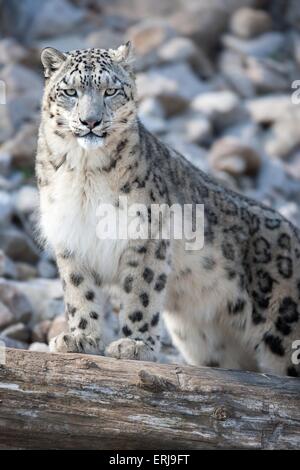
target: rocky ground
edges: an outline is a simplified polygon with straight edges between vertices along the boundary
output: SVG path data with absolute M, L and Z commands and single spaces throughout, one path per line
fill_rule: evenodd
M 300 2 L 296 0 L 89 0 L 22 0 L 0 0 L 0 282 L 0 338 L 9 346 L 41 351 L 48 351 L 48 341 L 65 327 L 62 291 L 53 257 L 38 246 L 35 235 L 36 211 L 38 197 L 34 175 L 34 162 L 43 80 L 39 57 L 42 47 L 49 45 L 65 50 L 89 47 L 113 47 L 129 39 L 133 42 L 137 55 L 136 65 L 140 102 L 140 117 L 149 129 L 181 152 L 197 166 L 221 179 L 227 185 L 273 206 L 293 222 L 300 225 L 300 105 L 292 102 L 292 83 L 300 77 Z M 166 334 L 163 360 L 177 360 Z M 107 323 L 117 332 L 116 316 L 107 311 Z M 6 104 L 2 104 L 4 84 L 6 91 Z

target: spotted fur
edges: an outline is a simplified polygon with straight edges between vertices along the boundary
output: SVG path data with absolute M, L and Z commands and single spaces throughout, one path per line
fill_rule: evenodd
M 70 330 L 51 341 L 51 349 L 55 351 L 74 351 L 101 354 L 107 346 L 107 354 L 120 358 L 154 360 L 159 350 L 160 324 L 162 313 L 175 344 L 189 363 L 219 367 L 242 368 L 295 376 L 299 374 L 299 366 L 292 363 L 292 343 L 300 337 L 299 299 L 300 295 L 300 231 L 275 211 L 225 188 L 189 163 L 184 157 L 165 145 L 143 127 L 137 118 L 137 98 L 133 71 L 130 64 L 130 49 L 127 45 L 115 50 L 93 49 L 63 53 L 47 48 L 42 56 L 46 80 L 36 166 L 37 179 L 40 191 L 40 219 L 41 233 L 57 254 L 57 260 L 64 288 Z M 186 252 L 184 240 L 101 240 L 96 236 L 97 210 L 100 203 L 110 203 L 118 208 L 120 196 L 126 195 L 129 203 L 143 203 L 148 209 L 146 216 L 150 221 L 149 207 L 152 203 L 171 204 L 205 204 L 204 249 Z M 120 316 L 122 338 L 108 346 L 103 331 L 104 291 L 111 286 L 118 286 L 123 306 Z

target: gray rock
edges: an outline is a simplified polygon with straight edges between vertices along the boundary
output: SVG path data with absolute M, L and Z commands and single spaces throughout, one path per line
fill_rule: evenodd
M 170 27 L 169 23 L 164 20 L 160 19 L 147 19 L 138 23 L 132 27 L 127 31 L 127 37 L 132 43 L 137 54 L 143 56 L 148 54 L 154 52 L 171 38 L 175 37 L 177 34 L 175 30 Z
M 27 343 L 12 339 L 0 333 L 0 341 L 3 341 L 4 343 L 7 348 L 24 349 L 28 349 L 28 345 Z
M 48 337 L 47 335 L 48 343 L 49 343 L 51 339 L 55 337 L 61 333 L 65 331 L 67 331 L 68 327 L 67 319 L 66 319 L 65 315 L 59 315 L 54 319 L 50 328 L 48 332 Z
M 260 170 L 262 162 L 261 157 L 255 149 L 232 137 L 224 137 L 215 142 L 209 154 L 209 163 L 214 170 L 226 172 L 233 176 L 246 175 L 250 175 L 255 176 Z
M 20 341 L 26 343 L 28 343 L 30 338 L 30 330 L 24 323 L 20 322 L 15 324 L 8 327 L 1 332 L 1 335 L 5 336 L 11 339 Z
M 33 342 L 29 347 L 29 351 L 39 352 L 43 353 L 44 351 L 45 353 L 49 352 L 49 346 L 47 344 L 39 342 Z
M 27 297 L 16 285 L 15 281 L 11 281 L 3 279 L 0 279 L 0 300 L 11 312 L 14 316 L 15 322 L 22 322 L 27 323 L 31 319 L 32 313 L 32 306 Z
M 190 100 L 198 94 L 208 90 L 208 86 L 201 81 L 187 64 L 181 63 L 177 64 L 172 64 L 150 70 L 147 74 L 143 73 L 138 74 L 137 79 L 137 84 L 140 100 L 149 97 L 156 97 L 161 104 L 167 116 L 173 115 L 182 112 L 187 106 Z
M 64 312 L 63 293 L 60 279 L 53 280 L 37 278 L 26 281 L 28 282 L 10 281 L 6 281 L 23 294 L 29 301 L 32 307 L 32 319 L 30 325 L 32 328 L 37 323 L 44 320 L 52 320 L 56 316 Z
M 291 100 L 291 96 L 287 94 L 283 94 L 277 95 L 273 95 L 263 96 L 250 100 L 245 104 L 253 120 L 258 123 L 263 124 L 273 123 L 279 120 L 284 116 L 289 114 L 293 112 L 294 105 L 293 105 Z
M 15 264 L 14 262 L 17 272 L 17 279 L 20 281 L 26 281 L 30 279 L 36 278 L 38 275 L 37 268 L 27 263 L 21 262 L 16 262 Z
M 37 188 L 33 186 L 26 185 L 22 186 L 14 196 L 14 207 L 17 212 L 22 214 L 27 215 L 35 211 L 38 207 L 39 196 Z
M 87 36 L 85 40 L 87 47 L 96 48 L 105 48 L 109 49 L 112 48 L 116 48 L 124 43 L 124 35 L 117 31 L 104 27 L 98 31 L 94 31 Z M 79 47 L 82 48 L 82 46 Z
M 231 91 L 226 90 L 224 91 L 215 91 L 198 95 L 191 101 L 191 109 L 200 113 L 201 113 L 214 123 L 219 129 L 223 129 L 228 126 L 232 125 L 246 118 L 247 114 L 241 104 L 238 95 Z
M 193 41 L 188 38 L 182 37 L 174 37 L 161 46 L 158 51 L 158 56 L 162 62 L 179 62 L 186 61 L 192 63 L 195 61 L 199 50 Z
M 27 50 L 18 42 L 12 37 L 8 37 L 0 40 L 0 65 L 5 65 L 9 63 L 21 62 L 23 60 L 28 56 Z
M 14 167 L 21 168 L 33 167 L 37 144 L 38 126 L 36 122 L 30 123 L 24 123 L 17 133 L 9 140 L 2 145 L 0 149 L 1 153 L 7 153 L 11 156 Z
M 283 92 L 289 90 L 291 81 L 289 76 L 292 72 L 292 65 L 288 62 L 279 62 L 269 58 L 265 59 L 250 57 L 246 59 L 245 68 L 245 73 L 256 89 L 258 93 L 274 93 Z
M 37 262 L 39 258 L 39 252 L 37 248 L 34 244 L 32 240 L 22 231 L 18 229 L 14 228 L 8 228 L 0 230 L 0 247 L 12 260 L 33 263 Z
M 57 277 L 58 276 L 58 272 L 56 266 L 50 261 L 46 259 L 41 259 L 38 263 L 37 268 L 39 277 L 45 278 L 48 279 L 53 279 Z
M 189 111 L 173 118 L 168 121 L 169 132 L 175 132 L 182 136 L 183 140 L 184 140 L 190 143 L 195 143 L 201 145 L 208 145 L 212 138 L 213 130 L 209 119 L 203 115 L 203 114 Z
M 4 191 L 0 191 L 0 227 L 3 226 L 7 226 L 10 222 L 11 217 L 13 213 L 13 205 L 12 196 L 8 193 Z
M 266 141 L 265 147 L 266 153 L 272 156 L 281 158 L 285 158 L 289 156 L 294 149 L 300 145 L 300 135 L 299 131 L 300 121 L 300 111 L 296 106 L 292 110 L 291 114 L 284 116 L 274 124 L 270 132 Z
M 8 258 L 2 250 L 0 250 L 0 277 L 4 277 L 8 279 L 16 279 L 18 275 L 17 269 L 15 264 Z
M 97 47 L 96 45 L 89 44 L 86 38 L 79 34 L 69 34 L 61 36 L 56 36 L 38 41 L 34 43 L 34 47 L 39 58 L 42 51 L 45 47 L 52 47 L 64 52 L 91 47 Z M 103 46 L 98 46 L 99 47 Z
M 206 158 L 207 156 L 207 151 L 199 146 L 195 144 L 187 142 L 182 136 L 175 133 L 169 133 L 162 137 L 163 139 L 168 145 L 176 150 L 186 157 L 190 162 L 203 171 L 207 171 L 208 167 Z
M 8 153 L 1 152 L 0 155 L 0 175 L 3 176 L 8 176 L 11 170 L 12 156 Z M 1 185 L 0 187 L 1 189 Z
M 34 327 L 32 331 L 32 340 L 35 342 L 46 343 L 47 341 L 47 336 L 50 328 L 52 324 L 52 321 L 48 320 L 44 320 L 44 321 L 37 323 Z
M 223 7 L 208 4 L 206 1 L 206 5 L 202 4 L 196 3 L 194 8 L 174 10 L 177 11 L 171 16 L 170 20 L 173 27 L 182 35 L 189 37 L 201 47 L 210 52 L 218 43 L 219 40 L 222 33 L 226 30 L 228 18 L 228 14 Z
M 11 95 L 16 96 L 23 94 L 27 94 L 33 99 L 35 98 L 38 103 L 42 95 L 43 88 L 43 84 L 42 77 L 32 70 L 25 66 L 20 64 L 16 64 L 8 64 L 2 68 L 1 73 L 1 79 L 6 83 L 7 87 L 7 93 Z
M 51 0 L 51 2 L 44 2 L 40 3 L 35 13 L 31 27 L 30 36 L 37 38 L 48 37 L 65 34 L 75 29 L 81 23 L 82 23 L 85 17 L 85 12 L 75 6 L 67 0 Z
M 251 38 L 259 35 L 266 32 L 270 31 L 272 28 L 272 20 L 270 16 L 266 11 L 254 9 L 248 7 L 244 7 L 239 9 L 232 15 L 230 23 L 230 29 L 233 34 L 238 36 L 242 38 Z
M 288 24 L 298 29 L 300 29 L 300 5 L 298 0 L 290 0 L 287 2 L 286 13 L 286 20 Z
M 242 98 L 251 98 L 255 96 L 256 91 L 254 85 L 248 76 L 245 70 L 245 61 L 243 57 L 239 54 L 229 49 L 224 49 L 219 57 L 219 66 L 220 70 L 232 89 L 239 94 Z
M 0 330 L 1 330 L 14 322 L 15 318 L 13 314 L 10 310 L 4 303 L 0 301 Z
M 283 33 L 275 32 L 270 32 L 261 35 L 258 38 L 246 40 L 247 39 L 241 39 L 234 36 L 228 35 L 224 35 L 222 38 L 222 42 L 224 46 L 229 48 L 241 54 L 246 56 L 263 57 L 268 57 L 273 55 L 282 52 L 284 48 L 286 43 L 286 39 Z

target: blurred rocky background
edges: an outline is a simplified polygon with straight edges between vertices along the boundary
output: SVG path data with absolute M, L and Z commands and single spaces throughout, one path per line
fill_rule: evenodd
M 36 209 L 38 198 L 34 173 L 34 163 L 43 79 L 39 56 L 42 48 L 49 45 L 64 50 L 93 47 L 114 47 L 129 39 L 133 42 L 137 56 L 136 65 L 140 104 L 140 116 L 145 125 L 162 139 L 180 151 L 198 167 L 216 176 L 227 186 L 256 198 L 277 209 L 290 220 L 300 225 L 300 105 L 292 104 L 292 83 L 300 77 L 300 0 L 11 0 L 0 0 L 0 337 L 8 346 L 47 351 L 49 339 L 59 333 L 65 326 L 62 291 L 55 263 L 50 253 L 42 252 L 35 239 Z M 165 334 L 162 360 L 177 360 Z M 117 320 L 107 309 L 107 324 L 117 333 Z M 6 104 L 2 103 L 5 83 Z

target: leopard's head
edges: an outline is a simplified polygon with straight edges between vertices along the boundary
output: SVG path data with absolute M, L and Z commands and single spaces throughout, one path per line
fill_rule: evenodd
M 43 104 L 43 111 L 49 119 L 47 122 L 55 134 L 67 143 L 78 143 L 83 149 L 96 149 L 105 145 L 109 138 L 125 129 L 130 127 L 135 120 L 137 111 L 135 79 L 131 63 L 131 47 L 128 43 L 115 50 L 96 49 L 78 50 L 65 53 L 49 47 L 43 50 L 41 58 L 44 69 L 46 81 Z

